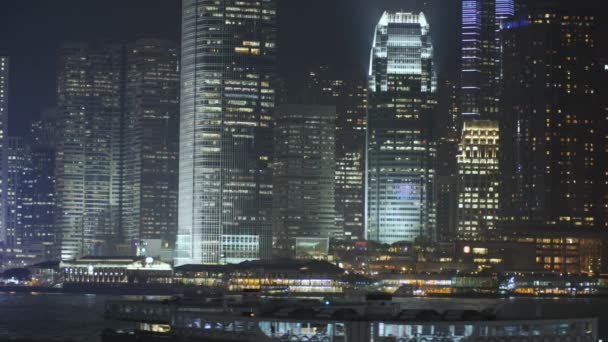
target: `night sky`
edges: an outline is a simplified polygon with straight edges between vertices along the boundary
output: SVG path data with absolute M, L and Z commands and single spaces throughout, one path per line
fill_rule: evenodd
M 25 133 L 31 119 L 38 117 L 43 108 L 55 104 L 55 81 L 56 49 L 63 41 L 83 41 L 108 40 L 127 42 L 142 38 L 160 38 L 180 41 L 181 0 L 3 0 L 0 16 L 0 54 L 11 56 L 11 82 L 9 110 L 9 134 L 15 135 Z M 301 83 L 303 75 L 309 67 L 321 64 L 327 64 L 340 69 L 348 68 L 364 73 L 367 66 L 374 26 L 384 9 L 402 9 L 406 11 L 419 7 L 416 0 L 279 0 L 279 72 L 288 80 L 291 89 L 296 89 Z M 435 5 L 431 5 L 429 19 L 434 38 L 440 77 L 452 76 L 458 64 L 457 52 L 458 0 L 435 0 Z

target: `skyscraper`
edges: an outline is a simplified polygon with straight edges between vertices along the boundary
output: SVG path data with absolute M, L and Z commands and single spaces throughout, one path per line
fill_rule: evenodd
M 496 230 L 499 217 L 499 187 L 500 183 L 499 164 L 500 139 L 498 122 L 491 120 L 468 120 L 464 122 L 457 160 L 458 168 L 458 218 L 457 232 L 460 237 L 467 239 L 476 239 L 481 238 L 486 234 L 492 234 Z
M 31 157 L 31 170 L 26 176 L 24 187 L 24 195 L 28 200 L 23 203 L 23 228 L 25 232 L 25 243 L 29 245 L 35 244 L 49 246 L 43 249 L 58 255 L 55 232 L 56 197 L 55 190 L 55 165 L 57 132 L 56 131 L 56 114 L 54 109 L 44 111 L 41 118 L 32 123 L 28 140 L 28 147 Z
M 121 77 L 122 47 L 104 44 L 95 46 L 77 43 L 71 43 L 62 45 L 59 51 L 58 79 L 57 90 L 59 134 L 56 158 L 57 192 L 58 198 L 57 227 L 61 243 L 61 260 L 71 259 L 88 254 L 95 254 L 99 252 L 98 247 L 120 240 L 119 221 L 121 122 Z
M 272 249 L 272 181 L 270 165 L 272 154 L 272 117 L 275 101 L 274 85 L 276 64 L 276 0 L 183 0 L 181 75 L 180 145 L 178 231 L 175 263 L 179 265 L 189 263 L 221 263 L 270 257 Z
M 594 13 L 574 4 L 562 3 L 556 1 L 532 4 L 522 17 L 506 25 L 503 35 L 505 76 L 501 104 L 507 123 L 506 134 L 513 139 L 508 149 L 508 163 L 505 169 L 508 173 L 510 201 L 514 204 L 509 208 L 510 215 L 516 223 L 527 222 L 543 225 L 564 225 L 574 227 L 592 227 L 605 228 L 605 194 L 606 174 L 601 166 L 606 157 L 605 141 L 607 124 L 605 108 L 602 104 L 601 86 L 597 77 L 603 67 L 597 57 L 597 18 Z
M 278 247 L 287 250 L 292 250 L 297 238 L 334 238 L 343 233 L 335 225 L 335 131 L 336 112 L 335 107 L 329 106 L 295 105 L 280 105 L 276 110 L 275 131 L 274 174 L 273 223 L 274 235 Z
M 8 142 L 8 104 L 9 68 L 9 58 L 4 56 L 0 56 L 0 242 L 6 242 L 6 210 L 7 200 L 8 166 L 7 164 L 8 160 L 7 152 Z
M 499 32 L 501 23 L 509 19 L 513 16 L 514 9 L 513 0 L 462 0 L 462 45 L 461 90 L 460 102 L 462 118 L 459 126 L 463 125 L 462 120 L 480 118 L 485 120 L 497 118 L 498 103 L 497 102 L 500 77 L 501 53 Z
M 150 40 L 140 40 L 128 46 L 126 50 L 125 98 L 125 109 L 123 131 L 123 155 L 124 161 L 123 171 L 121 208 L 123 237 L 130 241 L 145 239 L 161 240 L 165 247 L 173 248 L 177 231 L 177 201 L 179 125 L 179 80 L 177 44 L 168 41 Z
M 436 82 L 429 23 L 422 13 L 385 12 L 377 25 L 371 54 L 369 77 L 369 101 L 367 143 L 366 231 L 367 239 L 384 243 L 391 243 L 399 241 L 411 241 L 420 236 L 435 238 L 435 211 L 433 193 L 435 147 L 430 130 L 432 123 L 431 112 L 436 105 L 435 94 Z
M 26 240 L 26 232 L 24 228 L 24 206 L 31 202 L 27 188 L 28 186 L 27 181 L 32 172 L 31 155 L 29 148 L 24 142 L 22 137 L 11 136 L 8 140 L 8 179 L 7 190 L 6 237 L 6 245 L 12 247 L 22 246 Z
M 500 189 L 500 173 L 499 162 L 502 157 L 500 147 L 492 145 L 499 142 L 498 136 L 502 125 L 502 117 L 498 110 L 502 72 L 502 52 L 500 36 L 501 25 L 513 16 L 514 9 L 513 0 L 463 0 L 462 15 L 462 51 L 460 103 L 461 113 L 458 124 L 461 129 L 458 162 L 458 186 L 457 231 L 460 236 L 468 238 L 478 238 L 495 229 L 499 217 L 500 201 L 498 197 Z
M 367 87 L 363 77 L 356 77 L 358 70 L 350 70 L 344 75 L 339 75 L 332 71 L 326 66 L 320 66 L 309 71 L 307 79 L 307 87 L 312 103 L 335 106 L 337 115 L 336 123 L 335 180 L 335 194 L 336 226 L 343 234 L 344 239 L 360 240 L 365 238 L 364 231 L 364 214 L 365 154 L 367 103 Z

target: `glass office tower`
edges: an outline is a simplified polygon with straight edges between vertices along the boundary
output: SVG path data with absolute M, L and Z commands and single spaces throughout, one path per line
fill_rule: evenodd
M 276 50 L 276 0 L 183 0 L 182 32 L 181 95 L 178 230 L 175 261 L 177 265 L 192 263 L 214 264 L 270 257 L 272 249 L 272 183 L 270 165 L 272 153 L 272 117 L 275 101 L 274 89 Z
M 496 114 L 497 108 L 496 98 L 497 94 L 496 77 L 497 73 L 496 64 L 497 53 L 496 42 L 496 0 L 462 0 L 462 33 L 461 103 L 461 120 L 471 119 L 493 119 Z
M 343 74 L 334 72 L 327 66 L 320 66 L 308 71 L 306 89 L 310 94 L 315 104 L 336 106 L 336 144 L 335 161 L 336 165 L 335 180 L 335 193 L 336 225 L 339 230 L 343 232 L 343 238 L 347 240 L 364 240 L 364 214 L 365 154 L 367 103 L 367 87 L 365 78 L 352 75 L 359 75 L 357 70 L 350 69 Z
M 59 54 L 57 94 L 58 125 L 59 135 L 56 154 L 57 200 L 58 205 L 57 218 L 57 227 L 61 244 L 61 260 L 68 260 L 89 254 L 100 254 L 100 248 L 115 246 L 115 242 L 121 240 L 119 227 L 121 114 L 122 100 L 121 91 L 122 47 L 117 45 L 101 44 L 96 46 L 79 43 L 68 43 L 60 47 Z
M 469 120 L 464 122 L 457 160 L 458 170 L 458 209 L 457 213 L 458 225 L 458 235 L 463 238 L 470 239 L 477 239 L 482 238 L 484 234 L 493 234 L 497 227 L 499 204 L 499 195 L 498 188 L 500 184 L 499 177 L 498 157 L 499 151 L 499 127 L 497 121 L 487 120 Z
M 461 89 L 460 93 L 461 111 L 458 125 L 461 129 L 460 154 L 458 158 L 458 191 L 457 226 L 458 234 L 467 238 L 479 238 L 486 233 L 490 233 L 495 229 L 498 218 L 499 201 L 498 196 L 500 184 L 498 174 L 498 168 L 501 150 L 496 146 L 486 146 L 486 136 L 498 134 L 502 126 L 501 115 L 498 110 L 502 72 L 502 52 L 500 34 L 501 25 L 514 15 L 514 0 L 462 0 L 462 23 L 461 40 L 462 44 L 461 77 Z M 481 149 L 492 148 L 495 153 L 478 152 L 484 156 L 478 157 L 472 149 Z M 497 143 L 498 139 L 489 138 Z
M 420 236 L 435 238 L 435 212 L 433 196 L 433 185 L 434 175 L 433 164 L 436 153 L 436 146 L 431 140 L 431 112 L 436 106 L 435 93 L 436 83 L 430 28 L 424 14 L 385 12 L 377 25 L 371 54 L 369 77 L 369 97 L 367 151 L 366 222 L 366 239 L 383 243 L 393 243 L 399 241 L 412 241 Z
M 164 248 L 173 248 L 177 231 L 177 195 L 179 134 L 178 130 L 179 118 L 179 77 L 177 44 L 170 41 L 144 39 L 128 45 L 126 53 L 126 85 L 125 108 L 123 131 L 124 132 L 122 198 L 122 227 L 124 238 L 128 241 L 135 241 L 141 239 L 150 239 L 161 240 Z
M 277 247 L 291 251 L 297 238 L 335 238 L 343 233 L 335 224 L 335 164 L 336 108 L 331 106 L 294 105 L 285 104 L 277 107 L 275 124 L 274 181 L 274 235 Z

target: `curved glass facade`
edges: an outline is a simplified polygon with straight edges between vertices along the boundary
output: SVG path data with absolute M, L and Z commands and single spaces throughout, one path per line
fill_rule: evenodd
M 369 79 L 369 99 L 367 149 L 366 230 L 367 239 L 383 243 L 393 243 L 399 241 L 411 241 L 420 236 L 435 237 L 435 208 L 433 200 L 433 182 L 434 176 L 433 163 L 436 153 L 435 144 L 431 141 L 430 128 L 432 124 L 431 113 L 436 104 L 435 95 L 435 72 L 433 64 L 433 50 L 430 34 L 430 27 L 423 14 L 385 12 L 377 26 L 371 56 Z
M 272 150 L 272 117 L 275 99 L 273 87 L 276 55 L 276 0 L 183 0 L 182 35 L 180 145 L 178 231 L 175 261 L 176 265 L 192 263 L 223 263 L 270 257 L 272 245 L 272 188 L 270 166 Z

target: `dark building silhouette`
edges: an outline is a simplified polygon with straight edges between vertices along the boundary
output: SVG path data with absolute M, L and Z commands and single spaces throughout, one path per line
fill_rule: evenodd
M 529 5 L 515 21 L 507 23 L 502 33 L 504 60 L 504 82 L 502 90 L 501 109 L 505 117 L 504 132 L 506 146 L 505 161 L 505 195 L 509 200 L 507 223 L 532 222 L 548 225 L 563 225 L 571 227 L 589 227 L 604 228 L 606 224 L 606 134 L 607 114 L 601 90 L 606 85 L 599 83 L 604 67 L 597 58 L 597 31 L 598 19 L 595 12 L 563 2 L 537 2 Z

